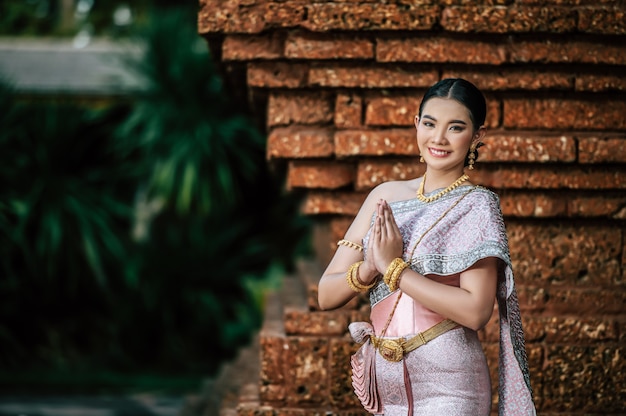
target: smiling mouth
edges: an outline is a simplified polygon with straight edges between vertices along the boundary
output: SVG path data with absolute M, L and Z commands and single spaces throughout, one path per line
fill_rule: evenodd
M 441 157 L 446 156 L 451 152 L 449 152 L 442 150 L 431 148 L 429 148 L 429 152 L 434 156 Z

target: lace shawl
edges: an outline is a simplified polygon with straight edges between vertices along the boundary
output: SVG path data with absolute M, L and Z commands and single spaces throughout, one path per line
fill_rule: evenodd
M 518 301 L 515 288 L 506 231 L 498 196 L 488 189 L 476 187 L 431 230 L 425 236 L 415 250 L 412 259 L 408 259 L 415 243 L 430 226 L 458 199 L 468 191 L 468 186 L 463 186 L 428 204 L 415 199 L 389 203 L 405 242 L 403 258 L 410 263 L 412 269 L 423 275 L 446 275 L 455 274 L 467 269 L 480 259 L 494 257 L 501 259 L 503 266 L 499 268 L 497 296 L 499 310 L 500 332 L 499 374 L 499 415 L 535 415 L 523 332 Z M 370 292 L 370 302 L 372 307 L 391 294 L 387 285 L 380 281 Z M 362 241 L 366 248 L 369 232 Z

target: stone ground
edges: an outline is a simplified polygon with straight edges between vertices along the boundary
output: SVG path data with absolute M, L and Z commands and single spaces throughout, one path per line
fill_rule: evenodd
M 257 382 L 259 373 L 258 350 L 258 337 L 255 337 L 254 342 L 248 347 L 241 350 L 237 359 L 233 362 L 225 365 L 219 376 L 214 379 L 205 381 L 196 392 L 191 392 L 185 396 L 162 396 L 152 393 L 123 396 L 5 396 L 0 391 L 0 416 L 235 416 L 238 397 L 241 387 Z

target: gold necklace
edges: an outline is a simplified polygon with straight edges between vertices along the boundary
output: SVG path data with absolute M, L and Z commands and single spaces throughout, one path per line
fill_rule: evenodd
M 424 186 L 426 179 L 426 173 L 424 173 L 422 180 L 418 189 L 416 193 L 416 197 L 421 201 L 425 203 L 429 203 L 434 201 L 440 198 L 444 195 L 450 192 L 455 189 L 459 186 L 464 182 L 469 179 L 469 175 L 464 174 L 446 188 L 438 193 L 429 197 L 424 197 Z

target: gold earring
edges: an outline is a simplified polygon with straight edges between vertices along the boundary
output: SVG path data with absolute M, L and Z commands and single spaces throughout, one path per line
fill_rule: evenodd
M 420 161 L 420 163 L 424 163 L 425 161 L 422 155 L 420 155 L 419 163 Z
M 476 154 L 475 152 L 477 145 L 478 144 L 472 144 L 470 148 L 470 151 L 468 155 L 468 169 L 470 170 L 474 170 L 474 166 L 476 158 Z

